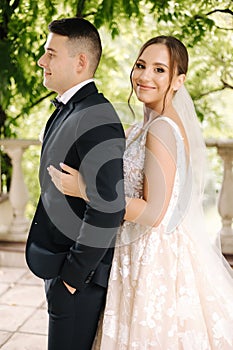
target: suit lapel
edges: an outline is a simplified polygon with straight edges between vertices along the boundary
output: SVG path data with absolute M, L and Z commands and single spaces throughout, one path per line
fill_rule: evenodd
M 72 111 L 74 107 L 72 106 L 74 105 L 71 105 L 63 107 L 63 109 L 57 111 L 56 109 L 50 118 L 46 126 L 44 136 L 42 148 L 42 152 L 45 147 L 51 135 L 56 132 L 56 128 L 65 120 Z
M 51 135 L 56 132 L 56 128 L 63 123 L 65 119 L 67 119 L 74 109 L 78 112 L 77 104 L 87 97 L 88 96 L 92 94 L 97 93 L 97 89 L 94 83 L 92 82 L 86 85 L 82 88 L 73 96 L 72 97 L 62 109 L 56 109 L 51 116 L 48 121 L 45 128 L 44 138 L 42 148 L 42 153 Z
M 48 131 L 54 120 L 56 116 L 59 112 L 59 109 L 55 109 L 52 114 L 49 118 L 46 124 L 44 132 L 44 137 L 45 137 Z

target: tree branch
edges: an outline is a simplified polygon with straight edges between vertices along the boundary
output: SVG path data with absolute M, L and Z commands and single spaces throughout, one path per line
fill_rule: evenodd
M 79 0 L 77 4 L 77 8 L 76 17 L 83 17 L 83 13 L 85 2 L 85 0 Z
M 233 85 L 228 84 L 227 82 L 222 79 L 221 78 L 222 85 L 223 83 L 224 88 L 228 88 L 233 89 Z
M 15 0 L 11 7 L 12 7 L 13 12 L 12 10 L 13 13 L 19 5 L 20 1 L 21 0 Z
M 8 24 L 12 15 L 18 6 L 19 6 L 20 0 L 15 0 L 13 4 L 11 6 L 9 0 L 8 3 L 6 7 L 4 9 L 2 13 L 3 22 L 1 23 L 0 28 L 0 40 L 3 40 L 7 38 L 8 32 Z
M 233 16 L 233 11 L 227 8 L 225 9 L 215 9 L 207 13 L 206 16 L 208 16 L 214 13 L 220 12 L 223 13 L 227 13 Z M 216 28 L 223 30 L 233 30 L 233 28 L 226 28 L 218 26 L 215 23 Z
M 207 16 L 217 12 L 226 13 L 231 14 L 233 17 L 233 11 L 229 9 L 215 9 L 211 11 L 206 14 Z
M 232 31 L 233 31 L 233 28 L 226 28 L 215 25 L 215 27 L 221 30 L 224 30 L 229 31 L 227 30 Z
M 94 15 L 92 16 L 96 15 L 97 11 L 92 11 L 94 12 L 90 12 L 82 15 L 83 18 L 85 18 L 89 16 L 90 16 Z
M 27 107 L 29 109 L 31 109 L 37 105 L 50 96 L 51 96 L 55 93 L 53 92 L 54 91 L 50 92 L 44 96 L 42 97 L 38 100 L 34 102 L 34 103 Z M 20 118 L 22 114 L 21 113 L 17 115 L 14 119 L 15 120 L 19 118 L 19 116 Z
M 86 18 L 87 17 L 92 15 L 96 15 L 97 11 L 95 11 L 87 13 L 84 14 L 84 9 L 86 0 L 79 0 L 77 4 L 77 11 L 75 16 L 78 17 Z
M 199 96 L 195 96 L 194 95 L 193 100 L 198 100 L 203 97 L 210 95 L 210 94 L 224 90 L 226 87 L 227 86 L 222 85 L 224 86 L 211 90 L 208 91 L 198 95 Z
M 4 124 L 7 118 L 7 116 L 5 112 L 2 107 L 2 105 L 0 105 L 0 127 L 1 129 Z

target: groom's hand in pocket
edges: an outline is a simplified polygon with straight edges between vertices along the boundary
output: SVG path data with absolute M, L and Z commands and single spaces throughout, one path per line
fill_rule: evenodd
M 73 294 L 75 293 L 76 289 L 67 284 L 64 280 L 63 283 L 70 293 Z

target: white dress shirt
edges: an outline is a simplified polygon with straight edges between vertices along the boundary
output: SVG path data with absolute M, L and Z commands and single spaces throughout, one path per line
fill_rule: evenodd
M 65 104 L 69 101 L 74 94 L 84 86 L 89 83 L 94 81 L 94 79 L 88 79 L 74 86 L 66 91 L 60 96 L 57 97 L 58 100 Z

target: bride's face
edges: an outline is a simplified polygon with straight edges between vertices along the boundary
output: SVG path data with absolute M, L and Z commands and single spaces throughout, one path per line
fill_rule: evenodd
M 146 105 L 146 107 L 160 111 L 162 108 L 165 95 L 169 86 L 170 57 L 169 52 L 166 45 L 160 44 L 152 44 L 145 49 L 137 60 L 133 70 L 132 77 L 132 81 L 134 90 L 138 99 Z M 173 91 L 170 91 L 167 96 L 169 99 L 169 94 L 172 96 Z

